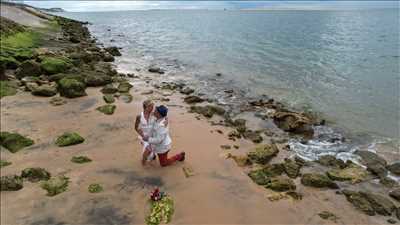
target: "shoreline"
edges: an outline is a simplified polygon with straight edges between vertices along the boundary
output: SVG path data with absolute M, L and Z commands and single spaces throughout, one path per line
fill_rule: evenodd
M 299 173 L 293 180 L 304 200 L 293 202 L 279 193 L 255 184 L 248 177 L 249 172 L 271 165 L 291 165 L 297 168 L 299 164 L 283 160 L 293 154 L 287 148 L 288 134 L 283 132 L 266 135 L 250 129 L 247 122 L 228 115 L 217 106 L 193 94 L 194 90 L 182 84 L 172 82 L 162 83 L 158 72 L 153 73 L 141 71 L 139 76 L 127 74 L 123 76 L 113 74 L 114 83 L 122 83 L 128 78 L 133 86 L 128 92 L 132 97 L 132 101 L 125 104 L 122 93 L 115 100 L 116 109 L 114 115 L 102 115 L 95 107 L 105 105 L 100 87 L 87 87 L 87 96 L 75 98 L 62 98 L 67 102 L 63 105 L 53 106 L 47 102 L 52 98 L 36 97 L 27 92 L 19 91 L 17 95 L 2 97 L 2 131 L 20 132 L 35 140 L 35 144 L 16 153 L 7 152 L 2 146 L 2 159 L 10 160 L 13 164 L 1 168 L 2 175 L 16 174 L 27 166 L 42 166 L 55 174 L 67 174 L 71 180 L 70 189 L 53 198 L 44 196 L 44 192 L 36 185 L 25 181 L 23 190 L 12 192 L 1 192 L 1 210 L 3 215 L 7 214 L 8 218 L 2 218 L 2 223 L 20 224 L 28 222 L 56 223 L 56 221 L 101 223 L 105 217 L 118 224 L 143 222 L 146 194 L 152 186 L 161 186 L 173 195 L 178 204 L 173 223 L 245 223 L 252 222 L 297 224 L 302 223 L 336 223 L 337 221 L 323 219 L 317 216 L 322 208 L 337 214 L 339 223 L 348 224 L 382 223 L 390 217 L 369 217 L 357 211 L 360 218 L 354 219 L 355 208 L 345 200 L 343 195 L 333 190 L 307 187 L 301 184 Z M 172 152 L 188 149 L 188 161 L 163 170 L 155 163 L 146 168 L 139 166 L 140 151 L 133 152 L 131 148 L 140 149 L 139 143 L 132 137 L 134 117 L 140 109 L 141 100 L 151 97 L 158 99 L 158 104 L 166 104 L 171 110 L 171 132 L 174 145 Z M 262 109 L 274 110 L 268 118 L 290 131 L 306 135 L 312 132 L 308 126 L 315 119 L 303 113 L 288 111 L 285 106 L 272 100 L 250 101 L 247 106 L 250 111 Z M 238 167 L 235 162 L 240 164 L 240 157 L 245 156 L 261 143 L 271 146 L 277 145 L 280 153 L 266 164 Z M 87 139 L 83 144 L 72 146 L 64 150 L 53 145 L 55 135 L 69 130 L 77 130 Z M 394 189 L 374 185 L 375 175 L 369 174 L 361 183 L 335 182 L 343 189 L 350 187 L 357 190 L 368 189 L 383 195 Z M 93 197 L 85 191 L 86 179 L 104 184 L 106 191 L 98 197 Z M 77 154 L 87 154 L 95 161 L 90 164 L 76 166 L 68 162 L 70 157 Z M 320 162 L 309 162 L 299 167 L 305 172 L 330 171 L 330 166 L 322 166 Z M 181 166 L 192 166 L 196 176 L 184 178 Z M 65 216 L 64 209 L 54 209 L 64 205 L 73 213 Z M 271 197 L 284 199 L 266 201 L 265 196 L 266 192 Z M 33 205 L 24 205 L 25 199 L 30 199 Z M 202 213 L 207 213 L 214 218 L 204 218 Z M 140 205 L 130 205 L 139 199 Z M 287 218 L 278 217 L 281 211 Z M 82 205 L 78 200 L 90 202 Z M 288 116 L 295 121 L 285 121 Z M 196 206 L 190 202 L 203 203 Z M 79 220 L 71 220 L 70 215 Z M 55 161 L 48 161 L 51 156 Z M 317 123 L 323 122 L 317 119 Z

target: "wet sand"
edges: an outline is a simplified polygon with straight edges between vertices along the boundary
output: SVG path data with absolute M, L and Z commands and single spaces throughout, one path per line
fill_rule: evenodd
M 98 88 L 88 88 L 88 96 L 74 99 L 67 99 L 67 104 L 59 106 L 49 105 L 49 98 L 34 97 L 28 91 L 1 99 L 1 118 L 2 130 L 16 132 L 26 135 L 35 140 L 35 144 L 14 154 L 2 150 L 1 158 L 13 163 L 1 169 L 2 175 L 15 174 L 28 167 L 44 167 L 53 175 L 64 174 L 71 179 L 67 192 L 49 198 L 38 183 L 25 182 L 22 190 L 14 192 L 1 192 L 1 224 L 142 224 L 146 215 L 148 194 L 153 187 L 158 186 L 172 196 L 175 201 L 175 212 L 171 224 L 383 224 L 383 217 L 368 217 L 355 210 L 343 195 L 337 195 L 334 190 L 319 190 L 297 185 L 298 191 L 304 195 L 301 201 L 286 199 L 272 202 L 266 198 L 274 192 L 253 183 L 242 168 L 238 167 L 234 161 L 226 158 L 227 150 L 221 150 L 220 145 L 235 144 L 225 136 L 231 129 L 220 126 L 213 126 L 204 119 L 196 120 L 196 114 L 187 113 L 187 105 L 182 102 L 182 96 L 177 93 L 169 97 L 171 102 L 156 102 L 168 105 L 170 112 L 169 116 L 171 137 L 173 141 L 173 148 L 170 154 L 186 151 L 187 157 L 184 163 L 179 162 L 169 167 L 161 168 L 156 161 L 144 167 L 140 164 L 141 148 L 134 130 L 134 119 L 141 109 L 141 102 L 150 96 L 139 94 L 145 89 L 151 89 L 150 85 L 143 87 L 143 81 L 136 79 L 130 92 L 134 99 L 129 105 L 120 100 L 116 101 L 117 108 L 114 115 L 108 116 L 97 111 L 96 107 L 105 104 Z M 55 138 L 66 131 L 76 131 L 86 139 L 82 144 L 66 147 L 58 147 L 54 144 Z M 336 223 L 319 218 L 318 213 L 325 210 L 332 212 L 341 218 Z M 246 140 L 241 140 L 234 143 L 240 146 L 240 150 L 230 150 L 234 154 L 240 154 L 255 146 Z M 94 161 L 86 164 L 77 164 L 70 162 L 71 156 L 86 155 Z M 100 183 L 104 188 L 104 192 L 92 194 L 86 190 L 90 183 Z M 186 179 L 182 169 L 183 166 L 191 166 L 196 174 Z M 278 161 L 289 154 L 281 151 L 280 155 L 274 160 Z M 217 133 L 216 129 L 221 130 L 224 134 Z M 297 178 L 296 184 L 301 183 Z

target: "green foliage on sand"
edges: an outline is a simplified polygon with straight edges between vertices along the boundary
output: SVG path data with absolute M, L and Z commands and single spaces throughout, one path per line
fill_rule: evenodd
M 61 193 L 66 191 L 68 186 L 69 180 L 69 178 L 62 175 L 49 179 L 49 180 L 42 183 L 41 186 L 41 187 L 47 191 L 47 195 L 50 196 L 54 196 Z
M 147 225 L 157 225 L 161 223 L 169 223 L 171 220 L 174 213 L 174 203 L 173 199 L 169 196 L 165 196 L 160 200 L 156 201 L 150 200 L 151 202 L 151 211 L 149 216 L 147 216 L 145 220 Z
M 91 193 L 98 193 L 103 191 L 103 187 L 99 184 L 97 184 L 93 183 L 95 184 L 90 184 L 88 187 L 88 191 Z
M 2 48 L 7 49 L 15 49 L 32 48 L 36 47 L 40 38 L 40 34 L 36 32 L 31 31 L 28 31 L 24 32 L 20 32 L 10 36 L 6 37 L 2 36 L 0 40 L 0 41 Z
M 25 147 L 29 146 L 34 144 L 34 141 L 21 135 L 17 133 L 1 132 L 0 133 L 0 144 L 11 152 L 14 153 Z
M 56 142 L 55 142 L 57 146 L 61 147 L 73 145 L 79 144 L 85 141 L 83 140 L 86 140 L 77 133 L 73 132 L 65 132 L 64 134 L 57 138 Z

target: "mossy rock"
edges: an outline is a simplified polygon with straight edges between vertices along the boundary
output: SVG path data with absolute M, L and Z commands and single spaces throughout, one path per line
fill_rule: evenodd
M 50 97 L 56 95 L 57 93 L 57 87 L 54 83 L 54 85 L 48 84 L 44 84 L 33 88 L 33 90 L 31 90 L 31 93 L 36 96 Z
M 337 189 L 339 188 L 337 184 L 334 182 L 328 177 L 326 175 L 314 173 L 308 173 L 302 175 L 301 182 L 304 186 L 308 186 L 318 188 L 328 188 Z
M 41 62 L 41 69 L 47 74 L 53 74 L 65 72 L 67 70 L 71 67 L 71 63 L 64 59 L 53 57 L 45 57 Z
M 88 187 L 88 191 L 91 193 L 98 193 L 103 191 L 103 187 L 99 184 L 90 184 Z
M 18 67 L 20 64 L 16 59 L 10 56 L 6 57 L 4 56 L 0 56 L 0 64 L 2 67 L 3 65 L 5 69 L 14 69 L 18 68 Z
M 338 160 L 335 156 L 329 155 L 323 155 L 316 161 L 320 164 L 324 166 L 327 166 L 339 168 L 345 168 L 347 166 L 345 162 L 343 160 L 339 159 Z
M 388 198 L 382 195 L 369 192 L 360 191 L 359 194 L 363 197 L 369 201 L 372 207 L 376 213 L 385 216 L 391 216 L 393 212 L 396 208 L 395 204 Z
M 111 83 L 112 81 L 111 77 L 107 75 L 97 74 L 92 74 L 85 77 L 85 84 L 86 82 L 87 86 L 94 87 L 106 85 Z
M 80 164 L 92 162 L 93 161 L 89 158 L 85 156 L 74 156 L 71 158 L 71 162 L 77 163 Z
M 114 96 L 110 94 L 107 94 L 103 96 L 103 100 L 107 103 L 114 103 L 115 101 L 115 100 Z
M 73 132 L 67 132 L 57 138 L 56 142 L 55 142 L 57 146 L 61 147 L 66 146 L 74 145 L 78 144 L 83 143 L 85 139 L 82 137 L 77 133 Z
M 62 175 L 59 176 L 55 177 L 54 177 L 48 180 L 49 181 L 45 181 L 41 184 L 41 188 L 45 189 L 47 191 L 47 195 L 50 196 L 54 196 L 66 191 L 68 186 L 69 180 L 69 178 Z
M 262 135 L 261 137 L 260 132 L 256 131 L 248 130 L 244 130 L 246 131 L 242 132 L 242 136 L 246 139 L 248 139 L 252 141 L 254 143 L 261 143 L 263 140 Z
M 358 183 L 364 181 L 368 176 L 368 172 L 363 168 L 355 165 L 344 169 L 334 169 L 327 172 L 327 175 L 330 179 L 338 181 L 350 181 L 353 183 Z
M 7 96 L 11 96 L 16 94 L 17 92 L 17 88 L 9 81 L 0 81 L 0 98 Z
M 283 164 L 284 170 L 285 172 L 288 176 L 289 177 L 293 179 L 297 177 L 299 175 L 300 171 L 301 165 L 300 165 L 294 161 L 290 159 L 285 159 L 285 162 Z
M 66 78 L 62 78 L 59 82 L 58 88 L 61 96 L 71 98 L 86 96 L 87 94 L 85 91 L 86 87 L 85 83 L 79 81 L 75 79 L 64 77 Z
M 122 93 L 119 98 L 120 99 L 125 103 L 129 103 L 132 102 L 133 98 L 133 96 L 131 94 L 127 93 Z
M 296 189 L 296 186 L 294 182 L 290 179 L 285 177 L 282 177 L 278 176 L 280 177 L 275 177 L 270 179 L 268 183 L 264 186 L 274 191 L 280 192 L 287 191 L 292 191 Z
M 30 146 L 34 144 L 34 141 L 21 135 L 17 133 L 1 132 L 0 133 L 0 144 L 11 152 L 14 153 L 22 149 L 22 148 Z
M 17 191 L 23 188 L 23 181 L 21 177 L 14 175 L 10 175 L 8 176 L 1 176 L 0 181 L 0 191 Z
M 348 201 L 357 209 L 361 211 L 370 216 L 374 216 L 375 215 L 375 211 L 370 202 L 363 196 L 360 193 L 346 189 L 341 192 L 346 196 L 347 201 Z
M 33 60 L 26 60 L 28 61 L 24 61 L 17 69 L 15 74 L 18 79 L 20 79 L 27 76 L 37 76 L 41 75 L 41 73 L 40 64 L 36 62 Z
M 4 160 L 0 160 L 0 168 L 8 166 L 12 164 L 13 163 Z
M 248 175 L 253 181 L 254 182 L 259 185 L 265 185 L 269 183 L 270 179 L 270 177 L 266 176 L 262 169 L 258 169 L 260 170 L 255 170 L 248 173 Z
M 34 55 L 33 51 L 30 49 L 19 49 L 21 50 L 16 51 L 13 57 L 19 61 L 22 61 L 20 62 L 27 60 L 32 59 Z
M 284 168 L 282 164 L 269 164 L 262 168 L 262 170 L 266 176 L 270 177 L 274 177 L 279 176 L 284 173 Z
M 119 89 L 115 88 L 112 84 L 107 84 L 107 85 L 103 87 L 100 91 L 104 94 L 113 94 L 119 91 L 117 90 Z
M 261 145 L 257 146 L 254 150 L 248 153 L 248 156 L 250 160 L 256 163 L 262 164 L 266 164 L 267 163 L 274 157 L 279 153 L 279 151 L 275 144 L 271 144 L 267 145 L 268 144 L 264 145 Z
M 119 83 L 118 87 L 118 91 L 122 93 L 130 92 L 128 91 L 134 86 L 127 82 L 122 82 L 120 83 Z
M 38 168 L 28 168 L 24 169 L 21 173 L 21 177 L 24 178 L 28 179 L 31 182 L 37 182 L 43 180 L 49 180 L 51 176 L 51 175 L 49 172 L 42 168 L 36 167 Z
M 59 83 L 60 80 L 64 78 L 74 79 L 80 82 L 85 83 L 85 78 L 82 76 L 78 74 L 71 74 L 61 73 L 57 73 L 59 74 L 54 74 L 49 76 L 48 79 L 53 82 L 54 81 L 58 83 Z
M 216 114 L 222 116 L 225 114 L 225 109 L 222 108 L 222 107 L 211 105 L 208 105 L 204 106 L 192 106 L 190 107 L 190 111 L 193 112 L 200 114 L 208 118 L 212 118 L 214 114 Z
M 116 108 L 116 106 L 114 105 L 104 105 L 102 106 L 101 106 L 97 108 L 96 109 L 101 112 L 107 115 L 112 115 L 114 112 Z

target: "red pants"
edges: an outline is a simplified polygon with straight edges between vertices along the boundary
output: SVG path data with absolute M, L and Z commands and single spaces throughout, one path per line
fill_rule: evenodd
M 167 166 L 173 164 L 174 162 L 182 159 L 182 154 L 180 153 L 175 155 L 170 158 L 168 158 L 168 153 L 169 151 L 166 152 L 161 154 L 158 154 L 159 161 L 161 166 Z

